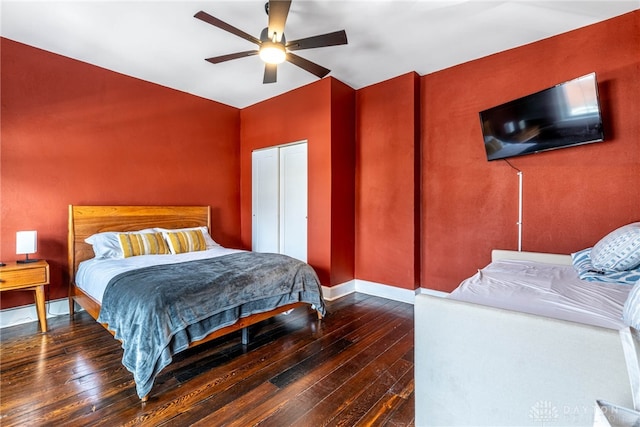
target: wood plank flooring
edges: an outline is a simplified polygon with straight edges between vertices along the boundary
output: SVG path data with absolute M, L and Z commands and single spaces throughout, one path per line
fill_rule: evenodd
M 414 426 L 413 323 L 413 305 L 355 293 L 328 303 L 329 314 L 320 322 L 312 312 L 303 308 L 250 327 L 250 345 L 242 346 L 239 332 L 181 353 L 157 377 L 148 402 L 141 403 L 136 393 L 132 375 L 121 365 L 122 351 L 119 343 L 85 312 L 78 313 L 72 322 L 67 315 L 49 319 L 49 333 L 39 334 L 36 322 L 0 329 L 0 426 L 102 426 L 131 425 L 174 426 L 410 426 Z

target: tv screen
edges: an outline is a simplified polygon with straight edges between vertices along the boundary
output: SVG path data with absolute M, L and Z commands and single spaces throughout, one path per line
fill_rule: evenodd
M 595 72 L 541 91 L 480 112 L 480 117 L 487 159 L 492 160 L 500 159 L 600 141 L 604 138 Z

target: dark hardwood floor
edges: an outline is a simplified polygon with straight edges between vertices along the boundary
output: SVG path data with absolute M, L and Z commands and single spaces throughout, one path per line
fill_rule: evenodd
M 406 304 L 361 294 L 352 294 L 328 303 L 329 314 L 320 322 L 310 310 L 298 309 L 288 315 L 281 315 L 250 328 L 251 343 L 243 348 L 239 332 L 183 352 L 157 377 L 148 402 L 142 404 L 136 394 L 132 376 L 121 364 L 122 351 L 118 342 L 85 312 L 78 313 L 72 322 L 67 315 L 49 319 L 49 333 L 39 334 L 36 322 L 0 329 L 0 426 L 97 426 L 101 425 L 224 426 L 410 426 L 414 426 L 413 325 L 413 306 Z

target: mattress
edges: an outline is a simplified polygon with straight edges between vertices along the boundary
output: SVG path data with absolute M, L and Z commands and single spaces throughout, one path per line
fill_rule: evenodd
M 93 258 L 80 263 L 76 275 L 75 282 L 78 287 L 101 304 L 105 289 L 110 280 L 117 275 L 125 272 L 149 266 L 158 265 L 170 264 L 216 257 L 243 251 L 239 250 L 226 248 L 219 246 L 214 248 L 203 251 L 190 252 L 179 254 L 157 255 L 145 255 L 126 258 L 117 258 L 99 259 Z
M 613 329 L 620 329 L 627 326 L 622 319 L 623 307 L 632 286 L 625 284 L 594 282 L 580 280 L 573 266 L 550 264 L 517 260 L 501 260 L 493 262 L 469 278 L 464 280 L 448 297 L 452 299 L 581 323 Z

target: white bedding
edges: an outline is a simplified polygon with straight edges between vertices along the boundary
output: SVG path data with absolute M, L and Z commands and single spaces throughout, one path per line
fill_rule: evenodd
M 517 260 L 499 260 L 478 271 L 475 275 L 465 280 L 450 294 L 449 298 L 512 310 L 614 329 L 620 329 L 626 326 L 622 320 L 622 312 L 624 304 L 632 286 L 619 284 L 581 281 L 572 266 L 549 264 Z
M 203 251 L 189 252 L 180 254 L 156 255 L 145 255 L 126 258 L 119 258 L 99 259 L 93 258 L 80 263 L 76 275 L 75 282 L 78 287 L 97 301 L 101 303 L 106 286 L 113 277 L 123 272 L 154 265 L 169 264 L 215 257 L 238 252 L 242 252 L 241 250 L 225 248 L 219 246 Z

